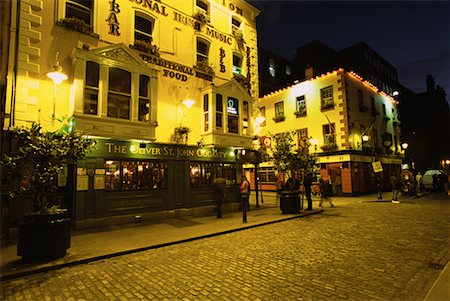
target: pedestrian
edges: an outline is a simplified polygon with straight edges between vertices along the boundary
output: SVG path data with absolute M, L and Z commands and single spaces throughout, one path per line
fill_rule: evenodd
M 400 191 L 401 184 L 399 179 L 394 172 L 393 172 L 389 178 L 392 190 L 392 203 L 400 203 L 398 200 L 398 195 Z
M 313 210 L 312 207 L 311 187 L 312 185 L 313 179 L 313 175 L 310 173 L 309 173 L 305 176 L 304 183 L 304 189 L 308 205 L 306 210 L 311 211 L 309 210 Z
M 416 179 L 417 192 L 423 193 L 422 184 L 422 177 L 423 177 L 420 171 L 417 174 L 415 179 Z
M 335 192 L 337 196 L 342 196 L 342 181 L 341 174 L 337 172 L 334 183 L 335 187 Z
M 447 195 L 447 191 L 448 179 L 447 175 L 445 173 L 441 173 L 440 175 L 439 173 L 439 191 L 443 194 Z
M 240 186 L 241 200 L 242 198 L 243 203 L 246 207 L 246 211 L 250 211 L 249 197 L 250 195 L 250 184 L 246 177 L 247 176 L 243 176 L 241 185 Z
M 330 180 L 328 176 L 321 176 L 319 180 L 319 182 L 321 193 L 322 196 L 320 200 L 319 207 L 322 207 L 322 203 L 324 199 L 330 203 L 330 207 L 335 207 L 332 202 L 328 195 L 329 187 L 329 182 Z

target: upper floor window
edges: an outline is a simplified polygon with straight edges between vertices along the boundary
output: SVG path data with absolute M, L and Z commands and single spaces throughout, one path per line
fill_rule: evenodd
M 320 90 L 321 98 L 321 109 L 323 110 L 325 109 L 334 108 L 333 91 L 333 86 L 330 86 L 323 88 Z
M 150 121 L 150 104 L 151 106 L 149 89 L 150 77 L 149 77 L 145 75 L 140 75 L 139 84 L 139 94 L 138 115 L 138 120 L 141 121 Z
M 285 74 L 289 76 L 291 75 L 291 67 L 290 66 L 286 66 L 285 70 Z
M 368 108 L 365 104 L 364 100 L 363 91 L 358 89 L 358 99 L 359 111 L 364 112 L 368 110 Z
M 308 149 L 310 145 L 308 134 L 308 129 L 306 128 L 302 128 L 304 129 L 300 129 L 297 131 L 298 143 L 299 150 L 303 151 L 304 152 L 308 152 Z
M 223 96 L 220 94 L 216 94 L 216 128 L 221 129 L 223 126 Z
M 145 17 L 141 15 L 137 14 L 135 16 L 135 20 L 134 37 L 135 41 L 142 41 L 150 43 L 152 42 L 152 34 L 154 26 L 154 20 L 148 17 Z
M 371 103 L 371 110 L 372 116 L 376 116 L 377 114 L 377 112 L 375 104 L 375 99 L 374 97 L 370 97 Z
M 209 130 L 209 94 L 204 94 L 203 97 L 203 104 L 204 122 L 204 130 L 205 132 Z
M 107 116 L 110 117 L 124 119 L 130 119 L 130 112 L 131 90 L 131 73 L 125 70 L 113 67 L 109 68 L 108 100 L 108 105 Z
M 275 72 L 275 61 L 273 59 L 269 59 L 269 73 L 271 77 L 275 77 L 276 73 Z
M 197 62 L 208 62 L 209 54 L 209 44 L 207 41 L 200 38 L 197 38 Z
M 233 69 L 232 67 L 233 74 L 241 74 L 242 72 L 242 63 L 243 59 L 241 54 L 237 53 L 233 53 Z
M 198 9 L 204 13 L 207 14 L 209 13 L 209 6 L 207 2 L 205 1 L 200 0 L 196 0 L 196 5 L 197 9 Z
M 302 96 L 298 96 L 296 99 L 296 110 L 295 115 L 297 115 L 297 117 L 304 116 L 306 116 L 306 102 L 305 97 L 303 94 Z
M 279 102 L 275 103 L 275 114 L 274 121 L 277 122 L 283 121 L 285 120 L 284 109 L 284 104 L 282 100 L 281 102 Z
M 232 31 L 233 35 L 237 30 L 240 30 L 241 22 L 240 20 L 233 16 L 232 19 L 231 23 L 232 25 Z
M 264 107 L 260 107 L 259 110 L 261 115 L 264 119 L 264 120 L 261 124 L 260 122 L 260 126 L 265 126 L 266 124 L 266 108 Z
M 239 132 L 239 102 L 236 98 L 228 97 L 227 105 L 228 125 L 228 133 L 234 133 L 238 134 Z
M 92 26 L 92 22 L 93 0 L 66 0 L 65 13 L 65 18 L 76 18 L 83 21 L 86 25 Z
M 334 123 L 329 124 L 323 125 L 324 144 L 327 145 L 334 145 L 336 144 L 334 127 Z
M 99 89 L 99 79 L 100 65 L 97 63 L 91 61 L 87 61 L 86 65 L 85 82 L 85 90 L 84 97 L 83 110 L 84 114 L 97 115 L 98 113 Z

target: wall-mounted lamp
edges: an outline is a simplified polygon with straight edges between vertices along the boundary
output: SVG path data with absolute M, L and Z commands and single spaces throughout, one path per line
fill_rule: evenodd
M 367 134 L 363 134 L 365 135 L 362 135 L 362 141 L 365 142 L 369 141 L 369 136 Z
M 313 146 L 314 144 L 314 148 L 316 152 L 317 150 L 317 148 L 318 140 L 312 137 L 309 139 L 309 141 Z
M 54 66 L 53 64 L 52 71 L 46 74 L 50 78 L 51 78 L 55 85 L 57 85 L 62 84 L 60 83 L 68 78 L 68 76 L 62 72 L 62 68 L 59 63 L 59 52 L 57 52 L 56 55 L 56 62 Z
M 408 147 L 409 146 L 407 142 L 403 142 L 401 145 L 402 149 L 406 150 Z
M 194 104 L 195 102 L 193 99 L 189 98 L 189 91 L 188 87 L 181 87 L 180 85 L 180 87 L 181 93 L 180 91 L 181 97 L 181 103 L 187 107 L 187 108 L 191 108 Z
M 183 101 L 182 99 L 182 104 L 186 106 L 187 108 L 191 108 L 194 105 L 195 101 L 191 99 L 184 99 Z
M 56 103 L 57 85 L 61 84 L 62 82 L 68 78 L 68 76 L 62 72 L 62 68 L 59 63 L 59 52 L 57 52 L 56 55 L 56 62 L 54 66 L 53 64 L 52 71 L 46 74 L 54 83 L 53 104 L 53 112 L 51 117 L 52 119 L 52 123 L 56 118 Z

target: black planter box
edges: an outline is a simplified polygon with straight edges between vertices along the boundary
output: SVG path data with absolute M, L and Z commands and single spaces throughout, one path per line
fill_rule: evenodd
M 300 202 L 300 192 L 296 191 L 282 191 L 280 195 L 280 208 L 283 214 L 298 214 L 303 209 Z
M 70 248 L 71 228 L 71 224 L 70 219 L 59 215 L 35 215 L 37 216 L 28 217 L 19 227 L 17 252 L 17 256 L 21 256 L 23 261 L 32 262 L 50 260 L 62 257 L 66 254 L 66 250 Z

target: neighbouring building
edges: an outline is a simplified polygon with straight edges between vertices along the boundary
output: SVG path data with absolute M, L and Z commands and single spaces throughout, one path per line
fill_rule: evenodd
M 260 99 L 260 111 L 265 113 L 266 120 L 261 131 L 261 137 L 272 136 L 285 131 L 296 130 L 298 138 L 298 146 L 317 156 L 317 162 L 321 173 L 330 175 L 333 183 L 337 175 L 341 176 L 342 182 L 342 192 L 346 195 L 354 195 L 377 191 L 378 178 L 373 166 L 373 162 L 381 162 L 380 184 L 383 190 L 390 189 L 388 178 L 392 172 L 400 172 L 404 152 L 400 146 L 400 132 L 396 100 L 367 81 L 352 71 L 339 69 L 309 79 L 271 93 Z M 263 189 L 275 189 L 275 169 L 270 162 L 266 162 L 261 165 L 260 176 L 262 180 Z
M 168 0 L 160 1 L 138 0 L 85 1 L 71 0 L 14 0 L 2 2 L 2 74 L 1 82 L 2 120 L 2 152 L 8 152 L 8 130 L 13 127 L 28 126 L 34 122 L 40 123 L 45 130 L 71 129 L 80 130 L 97 140 L 97 150 L 79 163 L 76 173 L 76 193 L 67 201 L 75 228 L 84 228 L 131 222 L 136 215 L 146 218 L 156 218 L 191 213 L 213 214 L 219 193 L 213 184 L 214 178 L 225 178 L 230 191 L 225 207 L 237 208 L 233 187 L 240 172 L 235 159 L 235 149 L 252 147 L 254 112 L 258 98 L 258 59 L 256 21 L 259 11 L 244 0 Z M 48 72 L 61 70 L 68 76 L 59 85 L 46 76 Z

